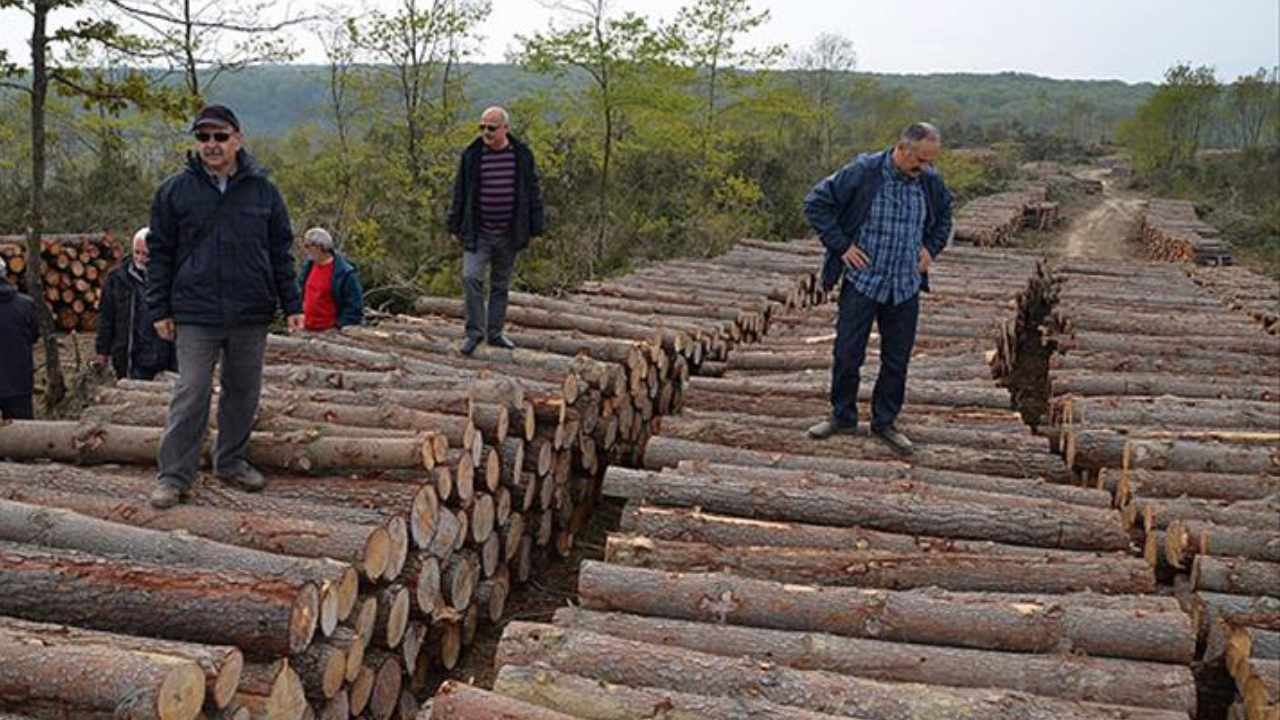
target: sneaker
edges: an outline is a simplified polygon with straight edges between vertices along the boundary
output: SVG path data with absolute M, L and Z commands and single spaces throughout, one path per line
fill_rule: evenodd
M 872 428 L 872 434 L 878 437 L 897 452 L 905 456 L 914 454 L 914 445 L 908 437 L 892 425 L 879 428 Z
M 481 338 L 468 336 L 461 344 L 459 349 L 462 354 L 468 356 L 472 355 L 475 350 L 480 344 Z
M 518 346 L 504 334 L 501 333 L 488 339 L 488 344 L 495 347 L 511 350 Z
M 159 482 L 151 494 L 149 500 L 149 504 L 156 509 L 162 510 L 171 508 L 182 502 L 184 493 L 179 487 L 167 482 Z
M 856 433 L 856 425 L 845 425 L 836 423 L 834 420 L 828 419 L 814 425 L 808 428 L 807 433 L 810 438 L 821 440 L 826 439 L 834 435 L 852 435 Z
M 250 493 L 258 492 L 265 488 L 266 482 L 264 476 L 256 469 L 247 464 L 243 470 L 233 475 L 216 477 L 219 481 L 231 487 Z

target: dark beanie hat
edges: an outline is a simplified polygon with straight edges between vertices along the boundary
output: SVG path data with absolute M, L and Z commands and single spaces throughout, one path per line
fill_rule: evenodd
M 241 129 L 238 119 L 231 109 L 223 105 L 214 104 L 203 107 L 197 115 L 192 125 L 192 131 L 202 125 L 213 124 L 231 128 L 238 133 Z

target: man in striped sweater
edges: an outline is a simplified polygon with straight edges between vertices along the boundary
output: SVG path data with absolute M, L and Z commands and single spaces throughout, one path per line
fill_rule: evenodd
M 510 349 L 516 346 L 503 332 L 509 287 L 516 255 L 544 233 L 544 216 L 539 177 L 533 155 L 528 146 L 509 134 L 509 115 L 501 107 L 491 107 L 482 113 L 479 137 L 463 151 L 455 180 L 448 221 L 451 234 L 464 248 L 462 277 L 466 310 L 466 337 L 461 346 L 462 353 L 470 355 L 483 339 L 493 346 Z M 486 301 L 484 278 L 486 264 L 489 268 L 489 288 Z

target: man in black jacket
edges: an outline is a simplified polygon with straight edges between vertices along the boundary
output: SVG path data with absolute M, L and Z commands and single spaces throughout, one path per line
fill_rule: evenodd
M 33 346 L 39 335 L 35 303 L 29 296 L 19 293 L 16 287 L 7 281 L 5 261 L 0 257 L 0 419 L 32 419 L 34 415 L 33 401 L 34 381 Z
M 196 151 L 189 153 L 186 168 L 164 182 L 155 195 L 151 211 L 147 297 L 149 312 L 159 337 L 175 341 L 179 374 L 158 453 L 158 484 L 150 499 L 153 506 L 163 509 L 177 504 L 195 480 L 207 424 L 215 364 L 221 364 L 217 438 L 212 467 L 218 480 L 249 492 L 263 489 L 263 476 L 245 460 L 259 399 L 268 326 L 282 306 L 292 333 L 303 328 L 302 304 L 295 277 L 290 220 L 280 193 L 267 174 L 241 146 L 241 125 L 231 109 L 215 104 L 202 109 L 192 125 Z
M 175 369 L 173 343 L 160 338 L 149 319 L 145 298 L 147 276 L 149 228 L 142 228 L 133 236 L 131 258 L 110 271 L 107 276 L 99 306 L 95 343 L 97 364 L 104 367 L 109 361 L 118 378 L 150 380 L 162 371 Z
M 482 114 L 480 125 L 481 135 L 463 151 L 456 176 L 448 220 L 450 232 L 464 249 L 462 278 L 466 305 L 466 337 L 460 349 L 470 355 L 484 338 L 493 346 L 510 349 L 516 346 L 503 332 L 511 277 L 516 255 L 544 233 L 544 217 L 539 176 L 533 155 L 528 146 L 509 134 L 509 116 L 503 108 L 491 107 Z M 487 310 L 484 291 L 484 267 L 491 266 Z

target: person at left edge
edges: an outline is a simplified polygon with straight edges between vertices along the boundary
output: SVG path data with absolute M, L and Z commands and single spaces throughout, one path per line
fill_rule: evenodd
M 0 420 L 33 419 L 34 366 L 33 355 L 34 344 L 40 335 L 35 302 L 7 280 L 5 261 L 0 257 Z
M 302 304 L 296 281 L 290 219 L 279 189 L 242 145 L 241 124 L 232 110 L 219 104 L 202 108 L 191 126 L 195 144 L 184 169 L 162 183 L 152 204 L 147 301 L 159 337 L 175 341 L 179 374 L 158 453 L 158 477 L 150 504 L 163 510 L 180 502 L 195 480 L 207 426 L 215 365 L 220 365 L 218 432 L 213 454 L 213 471 L 217 480 L 246 491 L 262 490 L 265 478 L 246 461 L 250 435 L 259 402 L 268 326 L 283 307 L 290 333 L 303 329 Z

